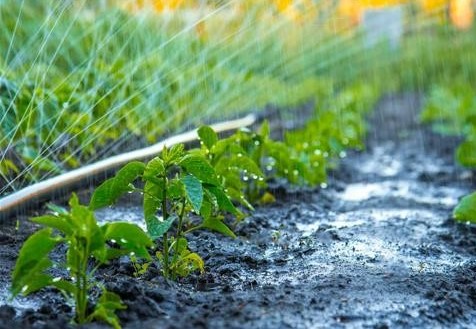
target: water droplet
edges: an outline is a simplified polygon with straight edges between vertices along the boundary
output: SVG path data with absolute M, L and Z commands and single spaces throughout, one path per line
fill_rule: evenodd
M 303 148 L 306 149 L 310 146 L 309 145 L 306 141 L 304 144 L 303 142 Z
M 259 180 L 260 181 L 264 181 L 264 178 L 263 177 L 259 177 L 258 181 Z
M 249 177 L 247 176 L 243 176 L 243 181 L 248 181 L 249 179 Z
M 126 243 L 128 242 L 126 239 L 122 238 L 121 237 L 120 242 L 125 244 Z
M 240 153 L 237 154 L 238 157 L 242 157 L 243 155 Z
M 25 293 L 28 289 L 29 288 L 28 285 L 27 285 L 23 286 L 23 288 L 21 290 L 22 293 Z
M 328 152 L 324 152 L 323 155 L 326 159 L 329 155 L 329 153 Z
M 314 152 L 315 155 L 321 155 L 321 153 L 322 153 L 320 149 L 316 149 Z
M 322 189 L 326 189 L 328 186 L 328 184 L 326 183 L 321 183 L 320 186 Z
M 345 158 L 347 155 L 345 151 L 341 151 L 339 154 L 340 159 L 341 158 Z
M 267 165 L 266 168 L 267 171 L 271 171 L 273 168 L 273 166 L 271 165 Z
M 116 243 L 116 240 L 114 239 L 109 240 L 113 243 Z
M 299 175 L 299 171 L 297 170 L 293 170 L 293 175 L 298 176 Z
M 284 169 L 284 173 L 287 174 L 288 174 L 289 171 L 286 169 Z
M 131 257 L 135 256 L 135 252 L 131 252 L 130 255 Z
M 260 143 L 257 139 L 254 143 L 254 145 L 259 146 L 260 144 Z
M 254 174 L 250 177 L 254 180 L 257 180 L 258 178 L 258 176 Z
M 61 281 L 62 278 L 60 277 L 56 277 L 52 279 L 52 282 L 57 282 Z

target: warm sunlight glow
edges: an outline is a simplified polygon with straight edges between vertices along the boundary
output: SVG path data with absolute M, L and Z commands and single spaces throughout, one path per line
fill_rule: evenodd
M 452 22 L 457 28 L 462 29 L 466 29 L 471 28 L 474 16 L 473 7 L 474 4 L 472 0 L 453 0 L 450 5 L 450 17 Z

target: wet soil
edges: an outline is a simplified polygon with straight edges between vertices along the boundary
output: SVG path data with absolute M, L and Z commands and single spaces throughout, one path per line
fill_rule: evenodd
M 145 277 L 137 279 L 132 276 L 133 269 L 126 260 L 119 260 L 98 273 L 109 289 L 121 295 L 129 309 L 119 313 L 125 328 L 440 328 L 476 328 L 476 227 L 454 223 L 451 219 L 451 210 L 461 196 L 476 188 L 474 174 L 454 165 L 453 151 L 459 140 L 433 134 L 429 129 L 419 126 L 417 118 L 422 99 L 420 94 L 401 94 L 383 97 L 370 120 L 371 128 L 366 151 L 349 153 L 338 169 L 331 173 L 328 187 L 324 189 L 297 189 L 277 184 L 275 192 L 279 199 L 275 204 L 258 208 L 255 213 L 237 227 L 238 239 L 230 240 L 205 231 L 190 237 L 192 249 L 200 253 L 206 261 L 206 273 L 177 282 L 167 282 L 159 276 L 154 265 Z M 48 290 L 27 299 L 19 298 L 0 307 L 0 328 L 48 328 L 67 327 L 72 309 L 53 291 Z M 0 255 L 2 262 L 0 270 L 0 298 L 7 296 L 8 277 L 21 243 L 34 227 L 23 222 L 18 230 L 7 224 L 0 231 Z M 140 206 L 132 200 L 126 200 L 123 205 L 98 212 L 98 219 L 141 221 Z M 94 323 L 90 328 L 103 327 Z

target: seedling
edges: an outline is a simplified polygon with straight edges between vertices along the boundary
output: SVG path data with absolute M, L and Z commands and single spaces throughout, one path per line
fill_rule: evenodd
M 74 301 L 75 309 L 74 321 L 78 324 L 83 324 L 94 320 L 103 321 L 116 328 L 120 328 L 118 317 L 115 312 L 126 308 L 117 295 L 104 289 L 99 282 L 95 280 L 94 275 L 99 266 L 105 264 L 110 260 L 125 255 L 133 255 L 140 258 L 151 259 L 146 247 L 152 246 L 152 242 L 145 232 L 133 224 L 120 222 L 98 225 L 93 212 L 85 206 L 80 205 L 77 196 L 73 195 L 69 201 L 70 211 L 57 207 L 52 207 L 53 213 L 49 215 L 33 218 L 32 221 L 46 227 L 32 235 L 26 240 L 20 251 L 12 277 L 11 293 L 13 297 L 21 293 L 27 295 L 49 286 L 60 290 L 67 299 Z M 63 261 L 49 259 L 49 255 L 58 245 L 63 245 L 67 248 Z M 91 291 L 98 288 L 103 291 L 92 311 L 88 315 Z
M 230 237 L 236 237 L 231 229 L 225 224 L 223 214 L 228 213 L 235 216 L 239 215 L 239 211 L 233 205 L 225 191 L 214 169 L 205 157 L 195 152 L 186 152 L 183 145 L 178 145 L 169 149 L 165 148 L 160 156 L 156 157 L 146 164 L 135 162 L 130 163 L 120 170 L 115 177 L 108 180 L 98 187 L 91 200 L 90 209 L 95 209 L 114 204 L 121 195 L 127 192 L 138 192 L 143 194 L 143 205 L 145 222 L 150 237 L 155 240 L 161 240 L 161 250 L 156 253 L 165 277 L 173 279 L 189 275 L 193 271 L 204 271 L 204 262 L 199 255 L 189 250 L 186 235 L 200 229 L 207 229 L 216 231 Z M 138 177 L 142 177 L 144 188 L 137 188 L 133 184 Z
M 453 214 L 455 219 L 461 222 L 467 222 L 471 223 L 476 224 L 476 192 L 464 197 L 457 206 L 454 210 Z
M 198 133 L 202 143 L 202 155 L 206 156 L 210 161 L 232 200 L 241 204 L 249 209 L 253 209 L 252 203 L 268 203 L 275 198 L 267 191 L 268 181 L 274 178 L 286 178 L 290 183 L 299 184 L 305 184 L 310 183 L 311 174 L 305 159 L 299 158 L 299 154 L 291 147 L 282 142 L 272 140 L 269 136 L 269 126 L 266 121 L 257 133 L 244 128 L 227 138 L 219 140 L 216 134 L 210 127 L 204 126 L 199 129 Z
M 464 137 L 465 139 L 458 147 L 455 153 L 455 158 L 461 165 L 471 168 L 476 168 L 476 93 L 470 84 L 456 84 L 449 86 L 437 86 L 433 87 L 421 118 L 424 122 L 432 122 L 434 130 L 440 133 L 451 135 L 459 135 Z M 456 220 L 464 222 L 476 223 L 476 192 L 463 198 L 454 210 L 453 215 Z

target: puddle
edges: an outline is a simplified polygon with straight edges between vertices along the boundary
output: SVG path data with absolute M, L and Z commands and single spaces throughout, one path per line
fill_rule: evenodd
M 377 222 L 404 220 L 411 218 L 430 223 L 435 224 L 436 220 L 435 214 L 433 211 L 424 209 L 400 209 L 396 208 L 382 209 L 373 209 L 360 209 L 353 211 L 345 212 L 337 214 L 333 213 L 328 216 L 326 220 L 320 219 L 312 223 L 296 223 L 297 229 L 301 232 L 303 237 L 306 237 L 311 235 L 322 227 L 329 228 L 329 227 L 338 229 L 356 227 L 354 226 L 368 225 L 373 226 Z
M 11 295 L 9 289 L 6 287 L 2 287 L 0 290 L 0 305 L 9 305 L 14 307 L 21 312 L 30 309 L 35 309 L 35 310 L 39 309 L 42 303 L 41 299 L 36 297 L 32 296 L 25 297 L 19 296 L 12 300 L 10 300 Z
M 110 222 L 116 222 L 118 221 L 131 223 L 136 224 L 145 230 L 146 228 L 145 223 L 143 217 L 142 207 L 129 205 L 127 206 L 117 206 L 100 209 L 95 212 L 97 220 L 100 224 L 104 224 Z
M 357 168 L 361 173 L 369 175 L 376 175 L 382 177 L 391 177 L 396 176 L 400 174 L 403 168 L 402 161 L 393 157 L 389 155 L 389 150 L 393 146 L 389 145 L 375 147 L 370 157 L 366 158 Z
M 464 195 L 467 191 L 453 187 L 434 187 L 430 185 L 424 187 L 421 183 L 403 180 L 393 181 L 386 181 L 370 183 L 357 183 L 349 184 L 345 189 L 338 197 L 344 201 L 355 202 L 359 202 L 368 200 L 372 198 L 383 197 L 395 197 L 407 200 L 412 200 L 419 203 L 434 205 L 442 205 L 450 207 L 454 207 L 458 202 L 459 198 Z

